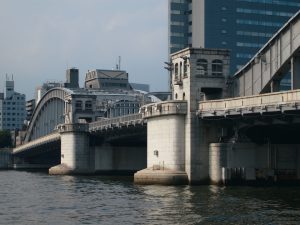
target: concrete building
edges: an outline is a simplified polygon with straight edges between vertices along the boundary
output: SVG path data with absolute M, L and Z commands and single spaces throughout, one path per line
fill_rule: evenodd
M 150 90 L 150 86 L 147 84 L 134 83 L 130 83 L 130 85 L 133 89 L 137 90 L 146 91 L 144 92 L 149 92 Z
M 52 81 L 48 81 L 42 84 L 42 85 L 37 87 L 36 89 L 35 96 L 35 101 L 37 105 L 38 103 L 47 91 L 48 91 L 53 88 L 58 87 L 62 87 L 65 85 L 61 82 Z
M 79 70 L 76 68 L 71 68 L 66 70 L 66 82 L 64 86 L 67 88 L 79 88 Z
M 85 88 L 92 89 L 112 90 L 115 89 L 125 89 L 129 90 L 130 86 L 128 80 L 128 74 L 126 71 L 116 70 L 103 70 L 95 69 L 97 70 L 92 70 L 87 72 L 86 74 L 85 81 Z
M 248 61 L 252 58 L 257 51 L 264 45 L 282 25 L 300 9 L 300 2 L 297 0 L 285 0 L 283 1 L 267 0 L 182 0 L 169 0 L 169 53 L 173 53 L 187 47 L 193 47 L 231 49 L 231 64 L 230 73 L 232 75 Z
M 4 95 L 4 93 L 0 93 L 0 129 L 3 130 L 17 130 L 15 129 L 21 130 L 24 124 L 24 120 L 26 119 L 25 101 L 25 95 L 14 91 L 14 81 L 12 80 L 8 80 L 7 78 L 6 83 L 6 88 L 5 86 L 6 91 Z
M 48 81 L 44 83 L 40 86 L 36 88 L 35 99 L 36 104 L 38 104 L 38 103 L 46 92 L 53 88 L 60 87 L 64 87 L 68 88 L 73 89 L 79 88 L 79 70 L 76 68 L 71 68 L 66 70 L 66 82 L 58 81 Z

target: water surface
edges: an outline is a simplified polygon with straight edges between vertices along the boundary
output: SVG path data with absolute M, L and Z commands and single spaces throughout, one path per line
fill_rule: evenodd
M 108 177 L 94 176 L 90 177 L 76 176 L 50 176 L 46 173 L 40 172 L 0 171 L 0 224 L 26 224 L 30 225 L 41 224 L 62 224 L 66 225 L 83 224 L 189 224 L 280 224 L 300 224 L 300 187 L 227 187 L 205 186 L 179 186 L 175 187 L 163 186 L 146 186 L 134 185 L 131 177 Z

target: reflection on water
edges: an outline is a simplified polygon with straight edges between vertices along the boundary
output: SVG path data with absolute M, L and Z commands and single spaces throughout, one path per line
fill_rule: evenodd
M 0 171 L 0 224 L 134 224 L 266 224 L 300 224 L 300 189 L 296 187 L 228 187 L 206 186 L 180 186 L 176 187 L 160 186 L 141 186 L 132 184 L 132 178 L 116 177 L 92 177 L 70 176 L 50 176 L 45 173 L 34 173 L 14 171 Z

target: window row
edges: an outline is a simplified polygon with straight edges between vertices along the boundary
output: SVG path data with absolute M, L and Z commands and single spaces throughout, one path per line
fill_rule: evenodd
M 223 61 L 218 59 L 216 59 L 211 62 L 211 67 L 212 75 L 215 76 L 222 76 L 223 74 Z M 196 65 L 197 74 L 198 72 L 201 75 L 208 75 L 208 68 L 209 64 L 207 60 L 205 59 L 198 59 Z
M 242 36 L 246 36 L 259 37 L 263 37 L 270 38 L 274 35 L 271 33 L 258 32 L 244 31 L 237 31 L 236 34 Z
M 249 20 L 237 19 L 236 22 L 237 24 L 254 25 L 262 26 L 271 27 L 280 27 L 284 24 L 277 22 L 263 21 L 253 20 Z
M 2 121 L 22 121 L 25 119 L 17 118 L 2 118 Z
M 12 107 L 13 108 L 9 107 L 4 107 L 3 110 L 11 110 L 15 111 L 15 110 L 19 111 L 23 111 L 26 109 L 24 108 L 20 108 L 16 107 L 18 108 Z
M 78 99 L 75 103 L 75 109 L 80 111 L 83 110 L 83 101 L 79 100 Z M 88 111 L 92 111 L 92 101 L 88 100 L 89 101 L 85 101 L 85 110 Z
M 20 127 L 20 124 L 3 124 L 3 126 L 12 127 L 17 127 L 15 126 Z M 1 127 L 1 122 L 0 125 Z
M 256 48 L 260 48 L 265 44 L 257 43 L 251 43 L 237 42 L 236 45 L 238 47 L 249 47 Z
M 187 59 L 184 59 L 183 63 L 182 60 L 180 63 L 176 63 L 175 66 L 174 70 L 175 69 L 174 73 L 175 71 L 175 77 L 176 81 L 180 76 L 181 79 L 182 75 L 185 77 L 187 77 L 187 67 L 188 67 L 187 63 Z
M 253 56 L 252 54 L 242 53 L 238 53 L 237 52 L 236 57 L 239 58 L 251 59 Z
M 236 1 L 247 2 L 260 3 L 269 4 L 280 5 L 293 6 L 300 7 L 300 3 L 298 2 L 291 2 L 284 0 L 238 0 Z
M 256 14 L 272 16 L 276 16 L 291 17 L 295 14 L 294 13 L 273 11 L 267 10 L 250 9 L 242 8 L 238 8 L 235 10 L 239 13 Z
M 3 111 L 3 115 L 11 115 L 16 116 L 14 115 L 20 116 L 18 115 L 22 116 L 25 114 L 23 113 L 14 113 L 6 112 L 8 113 L 4 112 Z M 1 115 L 2 115 L 1 111 L 0 114 Z

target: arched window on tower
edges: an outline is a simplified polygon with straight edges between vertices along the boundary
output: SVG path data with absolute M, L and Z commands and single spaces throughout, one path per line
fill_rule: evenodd
M 212 62 L 212 75 L 215 76 L 222 76 L 223 74 L 223 61 L 218 59 L 214 60 Z
M 184 77 L 188 77 L 187 76 L 188 67 L 187 69 L 188 66 L 187 59 L 184 59 L 184 63 L 183 68 L 184 66 L 183 71 Z
M 197 65 L 196 68 L 198 74 L 203 75 L 201 76 L 207 75 L 208 63 L 206 59 L 198 59 L 196 65 Z
M 180 79 L 182 78 L 182 62 L 180 62 L 180 67 L 179 71 Z
M 175 66 L 175 80 L 179 79 L 178 78 L 178 63 L 176 63 Z

